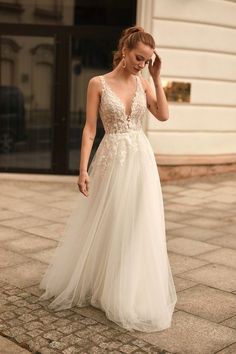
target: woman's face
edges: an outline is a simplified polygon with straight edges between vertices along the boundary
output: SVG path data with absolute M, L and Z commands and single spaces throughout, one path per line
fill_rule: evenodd
M 141 42 L 138 42 L 137 46 L 133 49 L 132 50 L 124 49 L 125 58 L 126 62 L 126 69 L 131 72 L 130 73 L 134 74 L 138 74 L 140 70 L 144 68 L 148 64 L 151 59 L 153 55 L 154 51 L 150 46 L 146 45 Z

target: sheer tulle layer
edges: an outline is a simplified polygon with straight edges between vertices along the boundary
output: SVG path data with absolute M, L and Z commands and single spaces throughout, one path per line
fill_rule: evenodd
M 50 264 L 40 284 L 40 288 L 46 290 L 40 299 L 48 299 L 54 296 L 54 300 L 49 304 L 49 308 L 57 310 L 65 309 L 75 306 L 86 306 L 90 304 L 103 310 L 108 318 L 120 326 L 130 330 L 138 330 L 148 332 L 162 330 L 169 327 L 177 298 L 167 253 L 162 193 L 155 159 L 149 142 L 142 130 L 116 134 L 106 134 L 100 144 L 89 168 L 90 182 L 90 189 L 88 198 L 79 193 L 76 205 L 67 222 L 64 235 L 55 251 Z M 110 147 L 114 157 L 109 159 L 107 150 Z M 114 136 L 119 143 L 114 146 Z

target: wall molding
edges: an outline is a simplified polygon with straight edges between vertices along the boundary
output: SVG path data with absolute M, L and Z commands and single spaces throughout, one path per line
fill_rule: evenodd
M 186 179 L 194 177 L 201 177 L 213 175 L 216 175 L 224 173 L 236 173 L 236 163 L 231 163 L 233 164 L 228 164 L 206 165 L 191 165 L 169 166 L 164 166 L 160 165 L 158 166 L 158 170 L 161 182 L 162 181 L 170 181 L 175 180 Z
M 232 154 L 202 155 L 173 155 L 155 154 L 156 161 L 158 165 L 169 166 L 192 165 L 196 166 L 197 165 L 215 165 L 230 164 L 235 163 L 236 165 L 236 154 Z
M 153 11 L 153 0 L 137 0 L 136 19 L 136 25 L 143 27 L 146 32 L 148 32 L 152 34 L 152 20 L 151 22 Z M 148 109 L 145 118 L 143 119 L 142 126 L 145 133 L 147 136 L 148 128 L 148 118 L 149 112 Z M 141 75 L 149 81 L 150 79 L 150 75 L 147 69 L 146 68 L 143 70 Z

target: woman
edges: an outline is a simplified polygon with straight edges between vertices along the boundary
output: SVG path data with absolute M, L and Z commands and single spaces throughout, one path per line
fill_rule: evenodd
M 158 331 L 170 327 L 173 313 L 177 298 L 167 253 L 163 201 L 159 176 L 152 148 L 142 129 L 142 121 L 148 109 L 159 121 L 166 121 L 168 117 L 168 106 L 161 84 L 160 73 L 161 61 L 155 50 L 154 38 L 140 27 L 134 26 L 123 31 L 113 61 L 114 69 L 104 75 L 93 77 L 89 82 L 87 94 L 86 122 L 83 132 L 78 186 L 80 191 L 76 206 L 67 223 L 64 238 L 60 241 L 53 258 L 39 286 L 46 291 L 39 299 L 46 299 L 55 296 L 49 307 L 57 310 L 69 308 L 73 306 L 93 306 L 102 309 L 108 318 L 119 325 L 131 331 L 136 330 L 147 332 Z M 105 134 L 87 171 L 88 162 L 92 146 L 96 133 L 96 123 L 99 111 L 105 130 Z M 147 63 L 155 88 L 155 95 L 150 85 L 139 73 Z M 153 54 L 156 58 L 152 64 Z

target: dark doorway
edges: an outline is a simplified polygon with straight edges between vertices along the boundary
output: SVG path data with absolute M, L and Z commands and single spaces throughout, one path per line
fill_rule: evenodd
M 77 0 L 74 6 L 74 26 L 59 26 L 27 24 L 0 24 L 0 63 L 1 67 L 0 82 L 0 171 L 63 174 L 77 174 L 79 170 L 81 139 L 82 131 L 86 116 L 86 91 L 88 82 L 91 77 L 109 71 L 112 64 L 112 52 L 116 47 L 118 38 L 123 28 L 130 26 L 135 24 L 136 8 L 136 1 L 124 1 L 114 2 L 100 1 L 82 1 Z M 90 163 L 104 133 L 99 116 L 97 134 L 90 157 Z

